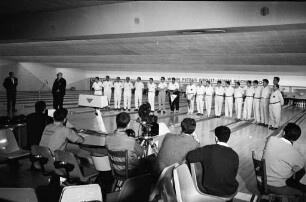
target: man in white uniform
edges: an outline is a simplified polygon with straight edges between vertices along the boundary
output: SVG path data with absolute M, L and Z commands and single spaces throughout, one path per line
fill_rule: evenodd
M 139 77 L 137 77 L 137 82 L 135 84 L 135 110 L 133 111 L 138 111 L 140 105 L 141 106 L 142 104 L 142 97 L 143 93 L 144 85 L 141 81 L 141 78 Z
M 172 81 L 172 82 L 168 84 L 169 96 L 169 101 L 171 112 L 172 114 L 174 111 L 174 107 L 178 113 L 179 110 L 179 98 L 180 94 L 178 93 L 180 93 L 179 88 L 180 88 L 178 82 L 176 82 L 176 80 L 173 76 Z
M 224 89 L 221 85 L 221 81 L 219 81 L 221 80 L 217 81 L 217 87 L 215 89 L 215 116 L 218 118 L 222 117 L 221 116 L 222 108 L 224 97 Z
M 104 96 L 107 96 L 109 107 L 110 105 L 111 97 L 112 93 L 112 89 L 114 86 L 112 81 L 110 81 L 110 77 L 108 76 L 106 76 L 106 80 L 104 81 L 102 85 L 104 93 Z
M 243 112 L 243 119 L 246 120 L 250 120 L 251 118 L 253 103 L 254 93 L 254 89 L 251 85 L 252 81 L 248 80 L 247 83 L 247 85 L 245 89 L 245 98 Z
M 166 113 L 165 109 L 166 93 L 167 87 L 167 83 L 165 81 L 165 77 L 161 77 L 161 81 L 158 85 L 159 94 L 158 95 L 159 108 L 158 113 L 162 113 L 160 112 Z
M 205 104 L 207 115 L 207 117 L 209 117 L 211 112 L 212 101 L 212 97 L 214 92 L 213 86 L 212 88 L 210 81 L 207 80 L 206 82 L 205 93 Z
M 273 92 L 270 97 L 269 106 L 269 113 L 270 117 L 269 124 L 270 125 L 269 129 L 277 129 L 280 127 L 281 113 L 281 107 L 284 103 L 284 100 L 282 95 L 280 91 L 279 90 L 279 85 L 277 84 L 276 83 L 273 87 Z
M 225 84 L 226 82 L 225 95 L 225 117 L 227 118 L 231 118 L 232 116 L 233 106 L 233 102 L 234 88 L 230 86 L 230 81 L 226 81 Z
M 154 112 L 155 108 L 154 106 L 155 104 L 155 97 L 156 85 L 157 84 L 153 83 L 153 78 L 150 78 L 149 81 L 148 85 L 147 83 L 148 91 L 148 101 L 151 106 L 151 112 Z
M 100 77 L 95 77 L 95 80 L 92 86 L 92 88 L 94 91 L 94 95 L 102 95 L 102 83 L 99 78 Z
M 260 121 L 261 125 L 268 126 L 269 122 L 269 102 L 272 91 L 272 89 L 268 86 L 269 82 L 267 79 L 263 79 L 263 87 L 261 93 L 261 102 L 260 107 L 261 113 L 261 119 Z
M 116 110 L 120 110 L 120 106 L 122 94 L 123 85 L 121 81 L 120 82 L 120 77 L 117 77 L 115 82 L 114 85 L 114 109 Z
M 130 81 L 130 77 L 126 77 L 126 80 L 123 85 L 124 93 L 124 110 L 128 109 L 129 112 L 131 108 L 131 100 L 132 90 L 134 87 L 134 86 Z
M 260 107 L 261 95 L 262 87 L 258 86 L 258 82 L 259 81 L 255 80 L 253 82 L 254 93 L 253 108 L 254 114 L 255 124 L 259 124 L 260 122 Z
M 242 105 L 244 91 L 240 86 L 240 82 L 236 82 L 235 85 L 234 94 L 235 102 L 235 106 L 236 120 L 240 120 L 241 119 Z
M 199 116 L 203 116 L 204 114 L 204 98 L 205 88 L 203 84 L 203 81 L 199 81 L 198 84 L 198 86 L 196 88 L 196 97 L 197 111 L 197 115 Z
M 194 84 L 193 80 L 190 80 L 190 82 L 188 86 L 187 84 L 186 90 L 188 106 L 188 113 L 186 114 L 192 114 L 194 111 L 194 105 L 196 90 L 196 86 Z

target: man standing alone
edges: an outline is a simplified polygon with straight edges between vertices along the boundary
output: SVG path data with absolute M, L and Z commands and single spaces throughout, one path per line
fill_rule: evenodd
M 7 77 L 4 81 L 3 85 L 6 90 L 7 94 L 7 112 L 11 112 L 10 111 L 12 107 L 12 112 L 16 112 L 17 110 L 15 109 L 16 97 L 16 90 L 18 83 L 18 79 L 15 77 L 13 72 L 9 72 L 9 77 Z
M 53 84 L 52 90 L 53 98 L 53 108 L 56 109 L 61 109 L 63 108 L 64 94 L 65 96 L 66 86 L 66 81 L 63 77 L 62 79 L 62 73 L 59 72 L 57 75 L 57 80 L 56 78 Z

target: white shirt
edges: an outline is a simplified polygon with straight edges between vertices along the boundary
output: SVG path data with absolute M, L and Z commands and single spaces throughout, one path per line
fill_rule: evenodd
M 199 95 L 204 95 L 205 91 L 205 88 L 202 84 L 201 86 L 197 86 L 196 89 L 196 94 Z
M 131 94 L 131 90 L 135 87 L 134 86 L 131 82 L 124 82 L 123 86 L 124 90 L 124 92 L 130 92 Z
M 149 93 L 154 92 L 155 92 L 156 86 L 156 84 L 154 83 L 150 84 L 152 83 L 149 83 L 147 84 L 148 90 Z
M 102 85 L 102 86 L 104 89 L 105 90 L 111 90 L 112 86 L 113 88 L 114 86 L 112 81 L 104 81 Z
M 261 93 L 261 98 L 269 99 L 272 92 L 272 89 L 268 86 L 264 87 L 263 86 Z
M 218 143 L 217 144 L 222 146 L 229 147 L 229 145 L 227 143 L 218 141 Z
M 179 90 L 179 85 L 176 81 L 174 84 L 172 82 L 168 84 L 168 89 L 172 91 L 175 90 Z
M 215 96 L 223 96 L 224 94 L 224 88 L 222 87 L 215 87 Z
M 245 96 L 248 97 L 253 97 L 254 95 L 254 88 L 252 87 L 246 87 L 245 90 Z
M 254 98 L 261 98 L 261 94 L 262 88 L 261 86 L 257 86 L 256 89 L 254 86 Z
M 209 86 L 205 87 L 205 92 L 207 96 L 212 96 L 214 92 L 214 90 L 212 86 Z
M 284 102 L 281 92 L 278 90 L 277 90 L 273 92 L 270 97 L 270 103 L 276 103 L 280 102 L 282 106 L 284 103 Z
M 233 97 L 234 93 L 234 88 L 231 86 L 225 88 L 225 93 L 226 97 Z
M 122 91 L 123 86 L 122 82 L 115 82 L 114 85 L 114 92 L 117 93 L 121 93 Z
M 161 91 L 165 91 L 166 90 L 168 85 L 166 85 L 168 84 L 164 82 L 160 82 L 158 85 L 158 89 Z
M 96 82 L 94 82 L 92 86 L 92 88 L 96 91 L 101 91 L 102 89 L 102 82 L 100 81 Z
M 186 88 L 186 94 L 196 95 L 194 94 L 196 94 L 196 90 L 197 90 L 195 85 L 194 84 L 192 85 L 189 84 Z
M 144 84 L 141 82 L 136 82 L 135 85 L 135 92 L 142 92 L 142 91 L 144 88 Z
M 244 90 L 240 87 L 236 88 L 234 90 L 234 97 L 237 98 L 242 98 L 243 94 L 244 94 Z

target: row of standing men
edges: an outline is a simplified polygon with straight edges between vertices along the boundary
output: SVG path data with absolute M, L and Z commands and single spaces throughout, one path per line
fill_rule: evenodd
M 245 89 L 240 86 L 240 82 L 236 82 L 234 87 L 232 87 L 230 81 L 225 81 L 225 88 L 221 86 L 221 81 L 217 81 L 217 86 L 213 87 L 209 81 L 200 81 L 196 86 L 191 79 L 186 89 L 188 104 L 188 114 L 194 113 L 194 106 L 195 100 L 197 105 L 197 115 L 202 116 L 204 115 L 204 104 L 205 102 L 206 116 L 210 117 L 213 98 L 214 96 L 215 110 L 215 116 L 219 118 L 221 115 L 223 104 L 225 101 L 225 118 L 233 118 L 233 106 L 235 107 L 236 119 L 251 120 L 252 112 L 254 115 L 254 123 L 265 126 L 270 126 L 271 129 L 277 129 L 280 125 L 281 113 L 281 107 L 284 103 L 283 97 L 279 90 L 279 77 L 274 77 L 273 84 L 273 88 L 269 87 L 269 82 L 266 78 L 262 80 L 263 86 L 258 86 L 259 82 L 256 80 L 247 82 Z M 120 110 L 120 106 L 122 95 L 123 93 L 123 109 L 131 111 L 131 103 L 132 89 L 135 89 L 135 111 L 137 111 L 142 102 L 144 86 L 139 76 L 134 85 L 127 76 L 125 82 L 121 82 L 119 77 L 117 77 L 115 82 L 110 81 L 109 76 L 106 76 L 106 80 L 102 83 L 97 76 L 92 86 L 92 88 L 96 95 L 102 95 L 102 88 L 109 101 L 110 101 L 112 93 L 112 88 L 114 88 L 114 106 L 115 110 Z M 157 86 L 151 77 L 147 85 L 148 93 L 148 101 L 151 106 L 151 110 L 154 111 L 155 91 L 159 90 L 158 98 L 159 108 L 158 113 L 165 113 L 166 92 L 168 91 L 169 102 L 172 114 L 174 109 L 179 110 L 179 94 L 180 86 L 173 77 L 171 82 L 167 84 L 162 76 L 160 82 Z

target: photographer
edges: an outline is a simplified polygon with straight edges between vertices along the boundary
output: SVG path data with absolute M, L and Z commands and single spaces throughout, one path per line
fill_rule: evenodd
M 117 128 L 112 135 L 107 136 L 106 139 L 105 143 L 107 146 L 109 150 L 128 150 L 128 168 L 132 176 L 133 175 L 137 175 L 141 169 L 140 162 L 140 157 L 142 157 L 144 153 L 143 148 L 136 142 L 135 138 L 131 137 L 130 138 L 126 132 L 128 126 L 130 122 L 130 116 L 128 113 L 122 112 L 116 116 L 116 120 Z

